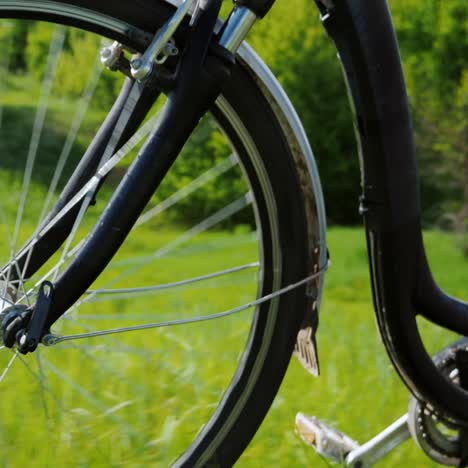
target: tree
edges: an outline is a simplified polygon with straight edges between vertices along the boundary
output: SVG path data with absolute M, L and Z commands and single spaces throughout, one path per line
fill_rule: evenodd
M 465 250 L 468 254 L 467 224 L 468 216 L 468 125 L 466 117 L 468 112 L 468 3 L 464 0 L 433 0 L 422 2 L 418 0 L 404 1 L 394 0 L 392 4 L 395 8 L 400 40 L 415 121 L 416 135 L 422 184 L 422 198 L 427 222 L 445 225 L 450 222 L 452 227 L 461 233 Z

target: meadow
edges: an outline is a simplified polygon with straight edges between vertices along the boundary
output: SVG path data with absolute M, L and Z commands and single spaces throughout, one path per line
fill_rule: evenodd
M 54 459 L 54 466 L 167 466 L 197 432 L 215 404 L 231 375 L 248 327 L 249 311 L 220 321 L 113 337 L 61 344 L 21 359 L 23 363 L 16 362 L 0 386 L 1 428 L 0 434 L 3 466 L 18 466 L 34 457 L 36 466 L 46 466 Z M 312 378 L 293 358 L 282 387 L 265 421 L 237 465 L 248 467 L 271 466 L 329 466 L 301 441 L 294 431 L 294 417 L 298 411 L 316 415 L 346 432 L 360 442 L 366 441 L 406 411 L 408 394 L 393 370 L 380 342 L 373 318 L 363 230 L 333 227 L 328 235 L 333 267 L 328 272 L 318 337 L 322 374 L 319 379 Z M 248 271 L 196 287 L 185 287 L 171 294 L 117 300 L 110 305 L 100 300 L 83 306 L 77 319 L 65 324 L 60 332 L 106 328 L 120 314 L 118 325 L 149 322 L 157 314 L 158 320 L 189 313 L 200 313 L 199 309 L 190 310 L 190 303 L 201 303 L 204 314 L 218 311 L 248 300 L 255 275 Z M 158 261 L 149 278 L 139 277 L 140 281 L 164 282 L 167 275 L 185 277 L 252 261 L 256 252 L 255 236 L 251 233 L 215 232 L 203 233 Z M 453 236 L 438 232 L 428 232 L 425 237 L 437 278 L 449 292 L 466 298 L 468 274 L 465 260 L 455 246 Z M 383 467 L 432 466 L 412 441 L 408 441 L 378 465 Z M 180 232 L 172 230 L 157 233 L 141 229 L 128 244 L 134 247 L 126 252 L 141 255 L 179 236 Z M 435 351 L 450 343 L 454 337 L 423 324 L 429 348 Z M 116 262 L 116 270 L 127 268 L 130 260 L 121 259 Z M 2 363 L 12 356 L 2 350 Z
M 360 443 L 364 443 L 406 412 L 409 394 L 395 373 L 381 343 L 373 315 L 364 232 L 355 228 L 332 228 L 329 233 L 329 243 L 333 267 L 327 272 L 325 292 L 320 318 L 321 322 L 318 337 L 322 376 L 317 380 L 307 374 L 293 357 L 287 374 L 273 407 L 243 458 L 239 466 L 259 466 L 258 459 L 266 460 L 268 466 L 330 466 L 329 462 L 322 459 L 300 440 L 293 430 L 294 415 L 299 411 L 309 415 L 315 415 L 343 431 Z M 425 240 L 437 281 L 451 294 L 466 298 L 468 294 L 468 271 L 466 259 L 456 247 L 453 236 L 439 232 L 425 232 Z M 430 461 L 410 439 L 380 462 L 377 466 L 386 467 L 422 467 L 439 466 Z M 435 353 L 452 342 L 456 337 L 449 333 L 439 330 L 427 323 L 421 323 L 428 350 Z

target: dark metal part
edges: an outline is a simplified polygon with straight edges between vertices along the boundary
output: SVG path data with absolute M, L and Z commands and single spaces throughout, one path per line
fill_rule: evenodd
M 42 337 L 46 332 L 45 325 L 51 301 L 53 291 L 53 287 L 52 283 L 45 281 L 40 285 L 37 296 L 37 301 L 33 307 L 29 307 L 23 304 L 17 304 L 1 312 L 1 326 L 2 342 L 6 347 L 11 348 L 16 345 L 18 346 L 18 351 L 23 354 L 35 351 Z
M 408 417 L 408 425 L 411 435 L 416 443 L 430 458 L 438 463 L 450 466 L 466 466 L 466 451 L 468 447 L 466 437 L 466 427 L 455 420 L 447 419 L 428 404 L 412 397 L 409 404 Z M 468 339 L 464 338 L 452 344 L 443 350 L 434 357 L 434 363 L 441 374 L 456 385 L 468 390 Z
M 268 13 L 275 2 L 275 0 L 234 0 L 234 4 L 245 7 L 255 13 L 257 17 L 262 18 Z
M 332 8 L 326 8 L 324 2 L 319 2 L 324 26 L 336 44 L 345 72 L 353 107 L 362 168 L 363 206 L 371 268 L 374 301 L 379 328 L 383 341 L 396 369 L 413 394 L 419 399 L 427 402 L 441 413 L 461 421 L 468 421 L 468 392 L 441 375 L 424 347 L 417 326 L 416 317 L 419 313 L 437 324 L 464 335 L 468 335 L 468 304 L 445 295 L 436 285 L 431 275 L 423 246 L 419 197 L 419 187 L 411 119 L 397 42 L 386 0 L 334 0 Z
M 151 43 L 142 55 L 130 62 L 131 74 L 136 80 L 143 81 L 151 74 L 156 64 L 160 64 L 164 62 L 169 55 L 175 55 L 179 52 L 173 41 L 173 36 L 188 13 L 194 1 L 195 0 L 184 0 L 177 8 L 173 15 L 167 21 L 156 33 Z M 195 11 L 194 18 L 196 13 Z
M 107 68 L 112 71 L 119 71 L 129 78 L 132 79 L 130 60 L 126 58 L 125 53 L 126 51 L 132 54 L 137 54 L 136 50 L 132 48 L 125 47 L 117 41 L 115 41 L 110 45 L 102 48 L 100 52 L 101 62 Z
M 43 335 L 45 334 L 46 330 L 44 329 L 53 294 L 53 284 L 45 280 L 40 286 L 38 293 L 36 302 L 32 311 L 32 314 L 25 330 L 17 335 L 18 349 L 22 354 L 35 351 Z
M 103 270 L 121 245 L 144 208 L 164 177 L 200 119 L 219 95 L 222 83 L 230 77 L 229 71 L 234 61 L 233 55 L 223 53 L 213 53 L 216 48 L 209 48 L 221 3 L 221 0 L 210 0 L 199 3 L 199 12 L 196 23 L 191 25 L 187 44 L 176 72 L 176 87 L 168 93 L 167 102 L 155 129 L 131 166 L 95 227 L 88 237 L 83 247 L 59 278 L 55 285 L 55 290 L 46 327 L 50 327 L 90 286 Z
M 455 357 L 455 361 L 458 371 L 459 385 L 466 390 L 468 390 L 468 346 L 464 347 L 466 348 L 462 348 L 457 351 Z M 461 427 L 459 435 L 459 445 L 460 459 L 459 468 L 465 468 L 468 464 L 468 427 Z
M 18 304 L 3 310 L 0 316 L 1 320 L 1 341 L 5 347 L 12 348 L 16 343 L 16 339 L 18 334 L 26 329 L 28 323 L 33 312 L 24 304 Z

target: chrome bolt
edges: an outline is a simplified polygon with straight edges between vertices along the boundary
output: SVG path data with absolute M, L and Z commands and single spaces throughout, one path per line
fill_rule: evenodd
M 141 68 L 143 64 L 143 61 L 140 59 L 133 59 L 130 64 L 133 69 L 137 70 Z
M 20 346 L 24 346 L 26 343 L 26 333 L 23 333 L 20 338 L 19 341 Z
M 42 337 L 42 344 L 45 346 L 52 346 L 56 344 L 58 340 L 58 337 L 52 334 L 48 334 Z
M 101 58 L 106 59 L 112 56 L 112 51 L 110 47 L 106 47 L 101 50 Z

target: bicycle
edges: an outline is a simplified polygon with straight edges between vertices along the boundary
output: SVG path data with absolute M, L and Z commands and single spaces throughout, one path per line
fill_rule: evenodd
M 242 41 L 257 19 L 266 16 L 274 1 L 238 0 L 225 23 L 218 22 L 221 0 L 173 2 L 141 0 L 132 4 L 83 0 L 0 2 L 0 17 L 55 23 L 39 90 L 31 89 L 40 97 L 23 176 L 19 183 L 12 175 L 5 196 L 16 209 L 14 229 L 5 228 L 9 251 L 2 268 L 2 342 L 11 349 L 0 381 L 11 379 L 18 359 L 41 391 L 31 395 L 31 402 L 41 405 L 49 436 L 57 442 L 73 444 L 74 433 L 95 430 L 103 444 L 122 451 L 135 446 L 154 463 L 162 453 L 172 458 L 170 447 L 175 428 L 189 423 L 195 413 L 208 420 L 201 430 L 191 427 L 192 442 L 174 466 L 231 466 L 243 452 L 271 406 L 294 349 L 304 366 L 313 374 L 319 373 L 315 336 L 328 259 L 324 205 L 319 176 L 303 128 L 286 95 L 258 56 Z M 466 335 L 466 303 L 446 297 L 434 284 L 425 258 L 421 235 L 418 187 L 410 119 L 398 50 L 386 1 L 317 0 L 322 22 L 337 46 L 345 70 L 355 112 L 363 173 L 361 211 L 366 225 L 377 319 L 384 344 L 400 376 L 416 397 L 415 411 L 425 408 L 457 431 L 457 441 L 465 438 L 465 422 L 468 418 L 467 394 L 464 388 L 464 345 L 450 348 L 454 357 L 447 369 L 433 363 L 420 340 L 414 311 L 451 330 Z M 72 171 L 64 171 L 100 73 L 92 72 L 71 125 L 47 190 L 39 189 L 33 177 L 46 177 L 34 167 L 40 139 L 62 52 L 84 37 L 80 31 L 70 34 L 60 24 L 95 33 L 115 42 L 102 48 L 99 62 L 126 79 L 118 97 Z M 234 217 L 257 227 L 258 245 L 243 264 L 173 279 L 155 285 L 151 262 L 173 252 L 208 229 Z M 134 255 L 142 236 L 128 254 L 121 253 L 132 243 L 126 236 L 169 207 L 235 167 L 237 176 L 226 180 L 239 185 L 240 196 L 164 246 L 157 245 L 145 259 Z M 131 314 L 140 297 L 149 298 L 150 309 L 161 308 L 153 293 L 254 270 L 258 289 L 245 285 L 240 307 L 223 296 L 221 312 L 199 313 L 200 307 L 180 319 Z M 240 350 L 244 349 L 232 378 L 215 387 L 212 408 L 192 406 L 175 421 L 170 412 L 178 410 L 171 391 L 162 384 L 146 389 L 149 369 L 169 376 L 178 387 L 197 377 L 190 367 L 181 379 L 176 367 L 194 353 L 208 367 L 204 345 L 208 341 L 221 340 L 234 367 Z M 209 109 L 217 125 L 202 122 L 209 133 L 224 137 L 233 150 L 222 147 L 226 157 L 163 202 L 150 201 L 195 128 Z M 153 331 L 184 324 L 197 324 L 228 317 L 243 336 L 232 345 L 218 323 L 197 345 L 203 350 L 196 352 L 190 342 L 198 336 Z M 138 399 L 145 408 L 157 388 L 168 410 L 163 425 L 154 410 L 133 411 Z M 176 349 L 174 361 L 165 364 L 166 357 L 141 350 L 155 340 Z M 31 203 L 32 213 L 40 212 L 38 226 L 30 226 L 26 203 L 31 185 L 44 201 Z M 44 375 L 64 381 L 70 393 L 58 395 Z M 137 287 L 114 287 L 130 277 L 153 282 Z M 167 97 L 159 117 L 148 117 L 161 94 Z M 115 298 L 115 305 L 98 315 L 101 296 Z M 78 369 L 79 382 L 50 360 Z M 144 137 L 149 136 L 129 167 L 125 161 Z M 187 307 L 177 295 L 168 302 L 178 309 Z M 256 311 L 243 322 L 235 317 L 252 307 Z M 67 113 L 56 100 L 57 123 Z M 19 431 L 10 422 L 5 433 L 12 437 Z M 206 304 L 206 294 L 189 298 Z M 0 205 L 4 225 L 10 213 Z M 120 274 L 111 266 L 130 266 Z M 9 158 L 10 170 L 17 167 L 15 158 Z M 148 338 L 135 332 L 152 329 Z M 456 442 L 455 459 L 463 462 Z M 112 375 L 118 379 L 113 386 L 107 382 Z M 192 389 L 185 398 L 195 399 Z M 159 424 L 159 436 L 151 429 Z M 79 346 L 88 339 L 95 344 Z M 125 397 L 113 395 L 119 389 Z

